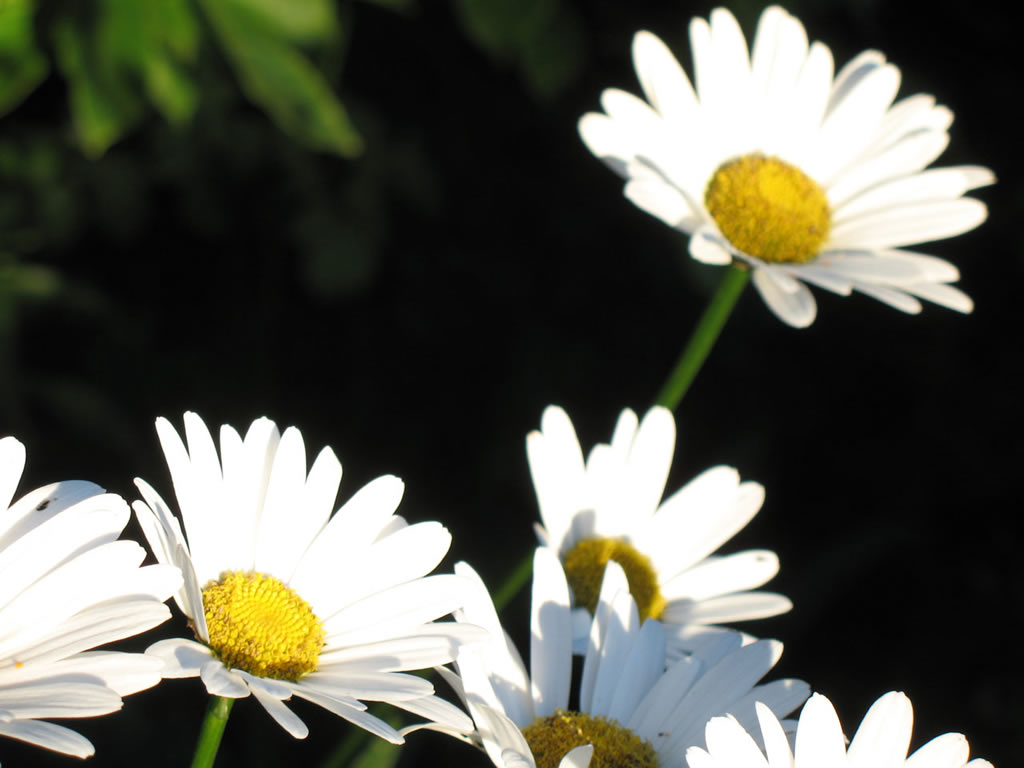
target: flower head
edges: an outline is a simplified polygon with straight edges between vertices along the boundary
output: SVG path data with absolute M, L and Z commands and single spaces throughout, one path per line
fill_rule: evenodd
M 461 728 L 469 722 L 461 711 L 435 696 L 430 681 L 402 672 L 450 662 L 461 641 L 480 635 L 478 628 L 433 621 L 462 605 L 463 580 L 453 575 L 426 576 L 447 553 L 451 534 L 436 521 L 409 525 L 395 512 L 405 486 L 394 476 L 377 477 L 331 516 L 343 471 L 333 452 L 324 447 L 307 474 L 305 450 L 300 431 L 290 427 L 282 435 L 266 417 L 253 422 L 244 439 L 230 426 L 221 427 L 219 457 L 211 435 L 197 414 L 184 414 L 187 448 L 168 421 L 158 418 L 157 429 L 173 480 L 185 531 L 157 493 L 143 480 L 136 481 L 145 501 L 133 504 L 137 517 L 158 560 L 181 566 L 186 582 L 174 599 L 189 620 L 195 639 L 176 638 L 156 643 L 147 652 L 165 660 L 164 677 L 200 677 L 211 694 L 234 699 L 254 695 L 274 719 L 297 739 L 307 736 L 306 724 L 283 702 L 295 695 L 397 744 L 403 742 L 399 732 L 367 712 L 363 700 L 385 701 L 430 720 Z
M 835 75 L 831 51 L 818 41 L 810 44 L 802 24 L 777 5 L 761 15 L 751 52 L 733 15 L 721 8 L 690 23 L 695 88 L 667 47 L 650 32 L 638 32 L 632 45 L 635 68 L 647 101 L 613 88 L 601 95 L 605 113 L 589 113 L 580 120 L 579 131 L 588 148 L 626 179 L 625 194 L 638 207 L 690 236 L 690 254 L 708 264 L 739 263 L 753 270 L 753 282 L 770 309 L 786 323 L 801 328 L 813 323 L 817 305 L 805 282 L 844 296 L 856 290 L 906 312 L 919 313 L 921 298 L 967 313 L 973 308 L 969 298 L 951 285 L 960 275 L 949 262 L 902 248 L 961 234 L 981 224 L 988 214 L 985 205 L 962 195 L 995 180 L 988 168 L 967 166 L 926 169 L 946 148 L 952 113 L 929 95 L 919 94 L 896 100 L 901 72 L 873 49 L 858 55 Z
M 711 468 L 662 501 L 675 446 L 675 424 L 670 410 L 653 407 L 640 423 L 632 410 L 622 411 L 609 444 L 597 444 L 585 460 L 568 414 L 552 405 L 543 413 L 541 429 L 527 436 L 527 452 L 543 525 L 537 527 L 539 541 L 557 552 L 567 571 L 574 601 L 580 612 L 594 612 L 606 562 L 615 561 L 624 569 L 642 618 L 655 617 L 663 623 L 670 657 L 674 659 L 722 623 L 777 615 L 792 608 L 789 599 L 774 593 L 750 591 L 771 579 L 779 569 L 778 557 L 768 550 L 750 550 L 723 556 L 712 554 L 750 521 L 760 509 L 765 489 L 757 482 L 741 482 L 735 469 L 724 466 Z M 578 652 L 589 625 L 589 616 L 577 616 Z
M 171 616 L 164 602 L 182 583 L 179 569 L 163 565 L 139 567 L 147 553 L 135 542 L 116 540 L 131 517 L 125 500 L 91 483 L 78 481 L 59 482 L 36 489 L 11 503 L 25 464 L 25 447 L 13 437 L 0 438 L 0 734 L 83 759 L 95 753 L 92 744 L 77 732 L 43 719 L 101 716 L 121 709 L 121 697 L 154 686 L 160 679 L 161 661 L 142 654 L 89 650 L 149 630 Z
M 744 726 L 731 717 L 715 717 L 706 726 L 706 747 L 690 747 L 686 756 L 690 768 L 821 768 L 825 766 L 844 766 L 848 768 L 902 768 L 906 766 L 916 768 L 993 768 L 988 761 L 980 759 L 968 760 L 969 748 L 966 738 L 960 734 L 948 733 L 934 738 L 908 757 L 913 718 L 911 703 L 902 692 L 890 692 L 879 698 L 867 712 L 848 747 L 840 722 L 830 701 L 820 694 L 814 694 L 804 706 L 797 726 L 794 751 L 776 716 L 765 705 L 757 704 L 757 716 L 764 747 L 764 754 Z
M 577 694 L 572 697 L 572 621 L 566 577 L 553 550 L 541 546 L 535 551 L 532 595 L 530 663 L 529 672 L 499 622 L 485 585 L 468 565 L 460 562 L 455 569 L 477 584 L 456 618 L 489 628 L 491 643 L 464 647 L 457 660 L 458 676 L 448 674 L 449 680 L 466 703 L 476 725 L 470 739 L 486 750 L 495 765 L 547 768 L 602 768 L 621 765 L 681 767 L 686 747 L 703 743 L 703 726 L 712 715 L 729 712 L 745 723 L 754 723 L 754 701 L 764 702 L 782 716 L 799 706 L 810 691 L 802 681 L 782 680 L 756 685 L 778 660 L 782 644 L 770 640 L 750 641 L 738 632 L 723 632 L 713 636 L 691 654 L 665 668 L 665 641 L 660 623 L 652 619 L 641 622 L 624 573 L 614 561 L 608 563 L 590 632 Z

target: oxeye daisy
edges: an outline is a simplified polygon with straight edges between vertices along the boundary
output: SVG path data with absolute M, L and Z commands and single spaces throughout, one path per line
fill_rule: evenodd
M 690 256 L 707 264 L 740 263 L 753 271 L 753 282 L 770 309 L 787 324 L 801 328 L 813 323 L 817 306 L 805 282 L 844 296 L 856 290 L 908 313 L 918 313 L 921 298 L 963 312 L 971 312 L 972 300 L 950 284 L 960 277 L 951 263 L 903 248 L 950 237 L 977 227 L 987 216 L 985 204 L 962 195 L 995 180 L 990 170 L 976 165 L 926 169 L 946 148 L 952 113 L 929 95 L 917 94 L 896 101 L 901 72 L 876 50 L 864 51 L 835 74 L 831 50 L 820 42 L 810 44 L 802 24 L 777 5 L 762 13 L 750 53 L 736 18 L 726 9 L 713 10 L 709 22 L 697 17 L 690 26 L 695 88 L 667 47 L 651 33 L 642 30 L 634 38 L 633 59 L 646 101 L 614 88 L 602 94 L 603 114 L 589 113 L 580 120 L 579 131 L 588 148 L 626 179 L 625 196 L 640 208 L 690 236 Z
M 813 695 L 806 703 L 800 715 L 793 749 L 779 722 L 768 707 L 758 703 L 757 714 L 764 753 L 745 727 L 729 716 L 710 719 L 706 728 L 706 747 L 693 747 L 687 751 L 688 768 L 821 768 L 825 766 L 844 766 L 848 768 L 903 768 L 992 768 L 991 762 L 981 759 L 968 760 L 970 746 L 962 734 L 949 733 L 933 738 L 908 757 L 912 728 L 913 714 L 910 700 L 902 692 L 890 692 L 879 698 L 869 709 L 848 746 L 838 717 L 830 701 L 820 694 Z
M 211 695 L 235 699 L 253 695 L 274 719 L 294 737 L 304 738 L 309 730 L 285 702 L 294 694 L 396 744 L 404 739 L 393 727 L 368 713 L 364 700 L 387 702 L 422 717 L 458 728 L 469 722 L 460 710 L 435 696 L 429 680 L 402 672 L 450 662 L 462 640 L 482 635 L 479 629 L 450 622 L 433 622 L 462 604 L 463 580 L 453 574 L 426 576 L 445 555 L 451 534 L 436 521 L 410 525 L 395 512 L 403 493 L 403 482 L 392 476 L 379 477 L 364 487 L 331 516 L 343 469 L 330 448 L 323 448 L 307 474 L 305 449 L 300 431 L 291 427 L 282 434 L 266 417 L 253 422 L 244 439 L 229 425 L 220 429 L 220 457 L 205 423 L 194 413 L 184 414 L 187 448 L 169 422 L 158 418 L 156 425 L 179 504 L 183 528 L 157 493 L 143 480 L 135 480 L 145 501 L 133 504 L 139 522 L 158 560 L 179 565 L 184 575 L 184 588 L 174 596 L 195 637 L 159 641 L 146 652 L 165 660 L 164 677 L 200 677 Z
M 671 660 L 688 650 L 703 634 L 721 631 L 712 625 L 777 615 L 792 608 L 789 599 L 774 593 L 750 591 L 772 578 L 780 568 L 776 554 L 766 550 L 749 550 L 723 556 L 712 554 L 756 515 L 764 499 L 764 487 L 752 481 L 741 482 L 735 469 L 724 466 L 711 468 L 662 501 L 676 439 L 673 413 L 662 407 L 651 408 L 640 423 L 630 408 L 621 412 L 610 443 L 595 445 L 585 462 L 574 427 L 563 409 L 550 405 L 542 415 L 541 429 L 527 435 L 527 453 L 542 523 L 536 527 L 540 542 L 557 552 L 567 574 L 576 611 L 577 650 L 581 652 L 607 561 L 616 561 L 625 571 L 642 620 L 649 617 L 662 621 Z
M 572 621 L 566 577 L 553 550 L 540 546 L 535 552 L 531 615 L 530 671 L 500 624 L 486 587 L 467 563 L 457 564 L 456 571 L 476 583 L 457 619 L 489 628 L 492 641 L 462 648 L 456 663 L 458 674 L 444 673 L 473 715 L 476 726 L 469 739 L 486 751 L 495 765 L 547 768 L 609 768 L 627 765 L 637 768 L 682 766 L 686 747 L 703 744 L 704 725 L 711 716 L 728 712 L 744 723 L 754 723 L 754 701 L 763 701 L 783 716 L 803 702 L 809 691 L 802 681 L 782 680 L 756 685 L 778 660 L 782 644 L 769 640 L 750 642 L 736 631 L 714 635 L 696 652 L 665 668 L 665 642 L 658 620 L 641 621 L 622 569 L 613 560 L 606 568 L 576 695 L 572 696 Z
M 161 661 L 142 654 L 89 650 L 149 630 L 171 616 L 164 602 L 182 584 L 179 569 L 161 565 L 139 567 L 146 553 L 136 542 L 117 540 L 130 517 L 128 506 L 118 495 L 104 493 L 101 487 L 82 481 L 59 482 L 36 489 L 11 503 L 25 464 L 25 448 L 15 437 L 0 438 L 0 735 L 84 759 L 94 753 L 93 745 L 77 732 L 42 719 L 91 717 L 115 712 L 123 706 L 121 697 L 154 686 L 160 679 Z

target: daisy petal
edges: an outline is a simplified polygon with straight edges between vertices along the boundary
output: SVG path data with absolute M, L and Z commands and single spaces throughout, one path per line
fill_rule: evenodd
M 803 328 L 812 325 L 816 315 L 816 305 L 813 297 L 808 289 L 777 270 L 766 268 L 754 269 L 753 280 L 755 286 L 769 308 L 784 322 L 795 328 Z

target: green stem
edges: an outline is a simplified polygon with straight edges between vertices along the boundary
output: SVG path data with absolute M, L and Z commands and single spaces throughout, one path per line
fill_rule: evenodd
M 222 737 L 234 700 L 230 698 L 212 696 L 200 732 L 191 768 L 211 768 L 214 764 Z
M 494 594 L 493 601 L 496 611 L 500 612 L 520 591 L 531 578 L 534 554 L 533 548 L 510 575 Z
M 675 410 L 700 370 L 731 313 L 750 276 L 749 269 L 734 265 L 729 267 L 699 321 L 677 363 L 656 399 L 656 403 Z

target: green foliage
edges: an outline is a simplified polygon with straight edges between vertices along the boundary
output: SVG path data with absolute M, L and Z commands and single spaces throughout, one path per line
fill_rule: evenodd
M 34 0 L 4 0 L 0 5 L 0 116 L 15 107 L 44 80 L 50 70 L 45 56 L 36 48 L 31 20 L 35 10 Z
M 554 97 L 576 78 L 583 65 L 583 34 L 579 20 L 572 7 L 558 0 L 454 0 L 456 10 L 467 35 L 493 56 L 514 62 L 521 70 L 531 88 L 540 96 Z
M 215 0 L 95 0 L 90 3 L 54 4 L 44 15 L 33 0 L 0 0 L 0 115 L 11 110 L 44 81 L 50 70 L 49 60 L 36 43 L 52 45 L 52 56 L 67 86 L 73 133 L 85 156 L 96 159 L 140 123 L 151 106 L 171 125 L 179 126 L 192 121 L 200 103 L 200 55 L 206 32 L 223 50 L 246 96 L 269 115 L 286 134 L 308 148 L 350 158 L 362 151 L 362 141 L 328 80 L 309 58 L 306 48 L 341 48 L 342 42 L 337 16 L 330 0 Z
M 359 154 L 364 146 L 343 106 L 334 96 L 328 83 L 303 53 L 296 47 L 296 43 L 321 42 L 335 35 L 336 25 L 330 5 L 324 0 L 306 0 L 293 4 L 281 5 L 269 0 L 203 0 L 202 6 L 235 71 L 248 98 L 268 112 L 282 130 L 310 148 L 349 157 Z

